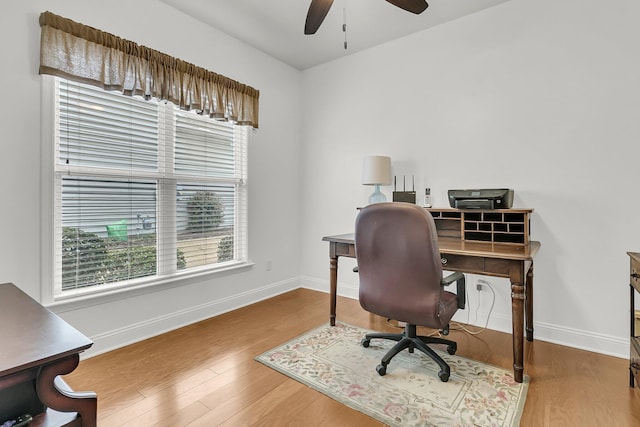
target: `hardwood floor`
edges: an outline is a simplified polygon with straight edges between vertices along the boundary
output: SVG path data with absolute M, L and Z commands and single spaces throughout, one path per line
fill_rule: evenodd
M 323 395 L 253 360 L 255 356 L 328 321 L 328 294 L 299 289 L 280 296 L 123 348 L 82 361 L 77 369 L 64 379 L 76 390 L 92 390 L 98 394 L 98 425 L 105 427 L 125 425 L 136 426 L 378 426 L 382 424 Z M 531 379 L 521 426 L 640 426 L 640 398 L 628 385 L 628 360 L 612 357 L 538 341 L 525 344 L 525 372 Z M 511 335 L 489 330 L 474 336 L 452 329 L 450 337 L 458 342 L 458 355 L 512 369 Z M 362 310 L 356 300 L 338 298 L 337 320 L 381 331 L 391 329 L 385 321 Z

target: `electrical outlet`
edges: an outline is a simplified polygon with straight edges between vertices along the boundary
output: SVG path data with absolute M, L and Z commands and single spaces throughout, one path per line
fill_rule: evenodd
M 485 286 L 490 286 L 490 282 L 489 282 L 484 279 L 478 279 L 476 283 L 477 292 L 483 290 Z
M 269 260 L 267 261 L 266 262 L 266 271 L 271 271 L 272 267 L 272 262 L 273 261 Z

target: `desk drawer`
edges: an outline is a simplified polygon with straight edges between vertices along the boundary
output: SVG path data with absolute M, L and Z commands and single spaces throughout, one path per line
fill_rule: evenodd
M 356 258 L 355 247 L 353 244 L 341 243 L 336 243 L 335 246 L 335 256 L 342 256 Z
M 482 273 L 484 270 L 484 258 L 480 257 L 449 254 L 441 254 L 441 260 L 443 269 L 447 270 L 456 271 L 475 272 Z

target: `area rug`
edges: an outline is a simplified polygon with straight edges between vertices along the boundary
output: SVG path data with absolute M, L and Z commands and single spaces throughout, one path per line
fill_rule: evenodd
M 528 386 L 528 378 L 522 383 L 515 382 L 511 371 L 457 356 L 452 356 L 443 351 L 437 351 L 451 367 L 451 375 L 448 382 L 442 383 L 438 377 L 439 366 L 429 358 L 417 351 L 412 354 L 405 350 L 396 356 L 388 366 L 386 376 L 379 376 L 375 369 L 381 358 L 395 342 L 376 339 L 372 340 L 368 349 L 361 346 L 360 341 L 369 330 L 338 322 L 335 327 L 327 325 L 315 329 L 258 356 L 256 360 L 348 406 L 391 426 L 518 426 L 524 405 Z

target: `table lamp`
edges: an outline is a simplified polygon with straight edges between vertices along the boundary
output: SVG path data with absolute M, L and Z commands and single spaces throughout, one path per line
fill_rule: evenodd
M 375 190 L 369 198 L 369 204 L 386 202 L 386 196 L 380 192 L 380 185 L 391 185 L 391 161 L 390 157 L 382 156 L 366 156 L 363 161 L 362 182 L 363 185 L 375 185 Z

